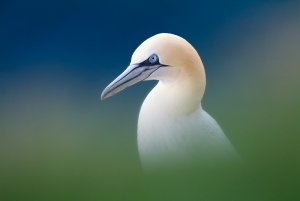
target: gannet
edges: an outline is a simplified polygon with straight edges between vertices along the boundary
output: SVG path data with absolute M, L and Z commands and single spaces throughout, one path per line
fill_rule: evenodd
M 227 138 L 218 124 L 201 106 L 201 101 L 205 91 L 206 81 L 205 71 L 200 57 L 194 47 L 183 38 L 173 34 L 166 33 L 162 33 L 153 36 L 144 41 L 133 53 L 130 64 L 124 72 L 120 75 L 104 89 L 101 95 L 102 100 L 114 95 L 128 87 L 145 80 L 158 80 L 157 84 L 146 97 L 141 107 L 138 120 L 137 138 L 139 155 L 143 166 L 147 167 L 162 167 L 170 165 L 176 165 L 191 164 L 194 162 L 201 164 L 211 163 L 216 164 L 222 161 L 233 160 L 236 156 L 235 150 Z

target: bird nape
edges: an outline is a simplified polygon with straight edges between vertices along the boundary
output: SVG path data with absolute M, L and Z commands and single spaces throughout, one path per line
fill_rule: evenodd
M 114 95 L 122 90 L 143 80 L 159 80 L 158 84 L 153 88 L 144 101 L 140 110 L 138 122 L 137 137 L 139 154 L 144 168 L 153 169 L 164 167 L 173 167 L 188 166 L 196 164 L 205 165 L 214 165 L 231 162 L 238 158 L 235 150 L 216 121 L 202 108 L 201 101 L 205 90 L 206 80 L 205 71 L 200 56 L 190 43 L 178 36 L 173 34 L 162 33 L 153 36 L 146 40 L 136 49 L 132 56 L 130 64 L 126 70 L 104 89 L 101 96 L 102 100 Z

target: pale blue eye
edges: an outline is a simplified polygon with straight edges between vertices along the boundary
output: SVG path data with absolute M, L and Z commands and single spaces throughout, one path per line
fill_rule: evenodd
M 148 59 L 149 63 L 154 64 L 158 62 L 158 56 L 155 54 L 151 55 Z

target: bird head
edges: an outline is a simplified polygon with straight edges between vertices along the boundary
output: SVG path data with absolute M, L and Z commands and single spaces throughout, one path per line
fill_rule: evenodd
M 101 95 L 102 100 L 114 95 L 128 87 L 145 80 L 158 80 L 162 82 L 172 84 L 170 83 L 181 81 L 195 82 L 204 89 L 205 85 L 205 74 L 202 62 L 196 50 L 192 46 L 191 44 L 184 39 L 178 36 L 173 34 L 162 33 L 153 36 L 144 41 L 134 52 L 129 65 L 124 72 L 120 75 L 104 89 Z

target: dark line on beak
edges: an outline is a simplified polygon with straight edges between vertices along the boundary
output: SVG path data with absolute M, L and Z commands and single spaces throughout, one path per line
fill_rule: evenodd
M 135 67 L 130 71 L 123 77 L 113 85 L 111 87 L 115 86 L 117 84 L 123 80 L 125 78 L 131 73 L 138 68 L 142 67 L 146 67 L 147 66 L 142 66 L 141 63 L 139 64 L 132 64 L 134 65 L 138 65 Z M 147 69 L 143 71 L 136 76 L 123 83 L 124 84 L 139 76 L 144 72 L 148 71 L 149 70 L 153 70 L 151 69 Z M 152 72 L 147 78 L 151 75 L 152 75 L 152 73 L 156 71 L 158 68 L 163 67 L 167 67 L 170 65 L 160 64 L 155 71 Z
M 118 81 L 111 86 L 112 87 L 117 84 L 130 74 L 132 72 L 141 66 L 137 66 L 135 67 L 124 76 Z M 126 82 L 125 81 L 125 83 L 126 83 Z
M 144 79 L 144 80 L 148 78 L 155 72 L 160 68 L 163 67 L 170 67 L 167 65 L 162 64 L 159 66 Z M 146 70 L 150 70 L 152 69 L 148 69 Z
M 140 76 L 141 74 L 150 70 L 153 70 L 153 68 L 151 69 L 152 68 L 148 69 L 147 69 L 143 71 L 134 77 L 133 77 L 125 82 L 121 84 L 123 85 Z M 145 78 L 143 80 L 147 79 L 149 77 L 156 71 L 160 68 L 163 67 L 169 67 L 168 65 L 164 65 L 162 64 L 160 65 L 152 72 Z M 117 84 L 126 77 L 133 71 L 138 68 L 140 67 L 138 66 L 133 69 L 122 78 L 112 86 L 112 87 L 116 85 Z

